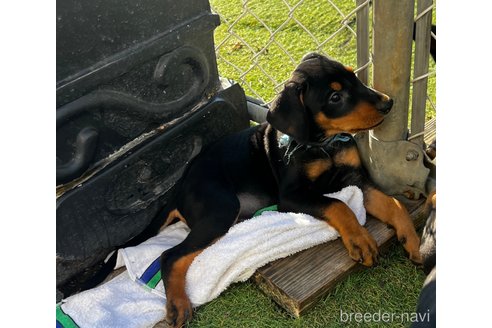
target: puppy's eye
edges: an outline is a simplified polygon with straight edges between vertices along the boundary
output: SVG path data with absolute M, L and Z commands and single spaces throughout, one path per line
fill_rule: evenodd
M 329 101 L 329 102 L 334 103 L 338 103 L 342 99 L 340 94 L 336 93 L 334 93 L 330 96 Z

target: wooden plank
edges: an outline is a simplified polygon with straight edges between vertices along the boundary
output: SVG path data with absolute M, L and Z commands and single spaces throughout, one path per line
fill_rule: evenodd
M 257 270 L 253 278 L 263 292 L 269 296 L 288 312 L 297 318 L 316 303 L 319 299 L 325 295 L 339 282 L 349 274 L 364 267 L 351 259 L 341 240 L 337 239 L 333 241 L 314 247 L 288 257 L 272 262 Z M 394 230 L 389 228 L 384 224 L 368 215 L 366 227 L 377 243 L 380 250 L 386 249 L 394 238 Z M 410 203 L 402 199 L 407 206 L 416 226 L 421 226 L 425 220 L 420 214 L 421 206 L 425 200 Z

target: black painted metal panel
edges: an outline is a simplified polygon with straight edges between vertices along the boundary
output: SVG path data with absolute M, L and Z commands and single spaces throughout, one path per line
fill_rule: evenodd
M 69 0 L 57 2 L 57 106 L 64 104 L 91 90 L 96 86 L 106 82 L 122 74 L 152 58 L 173 50 L 191 40 L 198 42 L 205 40 L 211 45 L 213 29 L 219 24 L 219 16 L 211 14 L 208 1 L 188 0 L 175 1 L 169 0 L 122 1 L 118 0 Z
M 217 15 L 212 14 L 207 0 L 147 0 L 143 1 L 113 0 L 68 0 L 57 2 L 57 84 L 56 88 L 57 152 L 57 287 L 65 284 L 104 259 L 108 253 L 142 232 L 169 198 L 172 187 L 181 174 L 185 165 L 205 145 L 224 135 L 240 130 L 249 126 L 244 92 L 237 84 L 222 89 L 218 75 L 213 40 L 213 31 L 220 22 Z
M 205 145 L 225 135 L 248 127 L 248 117 L 244 92 L 237 84 L 220 92 L 206 105 L 179 123 L 169 126 L 143 145 L 133 149 L 89 180 L 60 197 L 57 202 L 57 284 L 63 283 L 70 277 L 100 260 L 116 247 L 123 244 L 143 230 L 151 221 L 170 196 L 169 192 L 187 164 Z

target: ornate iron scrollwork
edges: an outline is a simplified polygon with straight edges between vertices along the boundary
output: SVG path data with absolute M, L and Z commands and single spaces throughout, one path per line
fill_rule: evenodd
M 57 184 L 69 181 L 83 173 L 88 167 L 94 156 L 97 145 L 98 131 L 92 127 L 86 127 L 77 134 L 75 145 L 75 150 L 73 158 L 67 163 L 57 166 L 56 170 Z
M 157 92 L 165 93 L 167 89 L 171 89 L 166 101 L 155 102 L 144 100 L 131 94 L 127 91 L 103 89 L 97 90 L 61 107 L 57 111 L 57 129 L 62 128 L 67 122 L 76 122 L 85 115 L 91 116 L 91 126 L 96 126 L 100 132 L 111 130 L 120 137 L 114 139 L 110 145 L 106 139 L 106 153 L 98 152 L 94 134 L 96 128 L 82 127 L 73 145 L 75 151 L 71 150 L 72 158 L 65 164 L 57 166 L 57 184 L 68 182 L 84 173 L 92 164 L 108 155 L 108 148 L 115 151 L 147 130 L 155 123 L 162 123 L 183 115 L 190 107 L 206 96 L 205 92 L 210 83 L 210 68 L 206 57 L 202 51 L 192 46 L 186 45 L 161 56 L 158 60 L 153 71 L 152 87 L 157 89 Z M 120 124 L 115 126 L 115 122 L 126 122 L 133 122 L 122 128 Z M 62 138 L 73 138 L 72 132 L 68 130 L 72 136 L 68 136 L 62 133 Z M 105 119 L 112 116 L 111 120 Z
M 185 94 L 168 103 L 168 106 L 180 107 L 181 106 L 187 106 L 201 95 L 209 81 L 209 70 L 208 63 L 205 56 L 200 49 L 190 46 L 183 46 L 168 54 L 163 55 L 159 60 L 155 68 L 153 77 L 156 84 L 165 88 L 172 83 L 176 84 L 187 85 L 191 79 L 191 85 Z

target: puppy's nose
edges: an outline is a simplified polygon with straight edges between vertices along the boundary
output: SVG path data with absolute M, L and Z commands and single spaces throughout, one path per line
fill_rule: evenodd
M 381 101 L 378 106 L 378 111 L 382 113 L 383 114 L 385 114 L 389 113 L 393 105 L 393 101 L 391 98 L 387 98 L 389 99 L 385 101 Z

